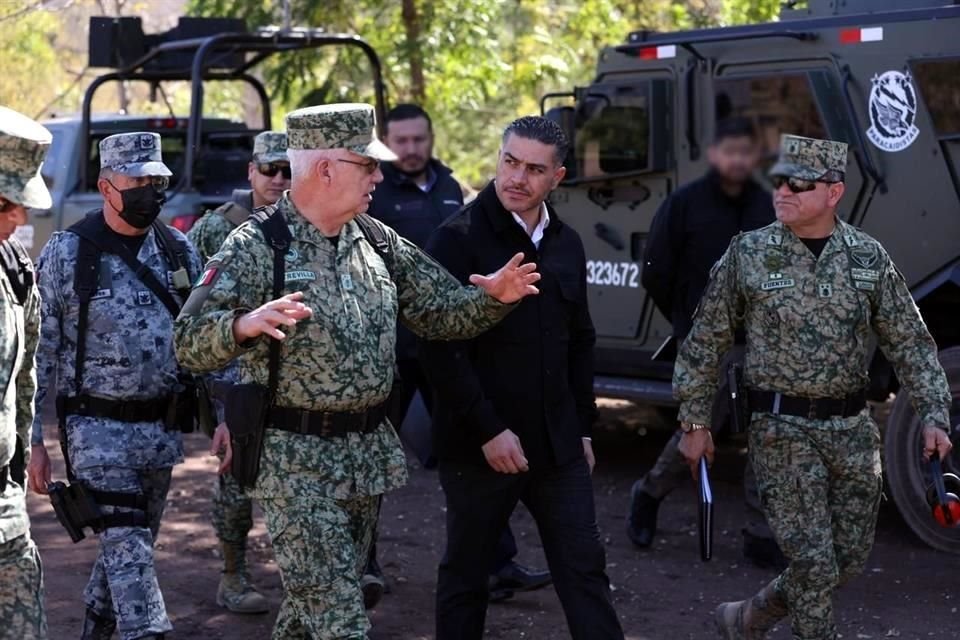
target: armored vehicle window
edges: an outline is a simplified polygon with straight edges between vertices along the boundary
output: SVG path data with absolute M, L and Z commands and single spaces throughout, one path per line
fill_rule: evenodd
M 579 94 L 574 119 L 574 176 L 581 179 L 607 178 L 611 176 L 665 170 L 667 162 L 667 150 L 670 140 L 669 123 L 670 81 L 655 79 L 628 85 L 594 85 Z
M 960 135 L 960 60 L 954 60 L 928 60 L 912 62 L 912 67 L 915 79 L 934 124 L 938 136 L 953 136 Z
M 60 127 L 52 126 L 48 126 L 52 136 L 52 139 L 41 167 L 41 175 L 48 189 L 54 189 L 60 185 L 56 185 L 56 175 L 69 160 L 63 156 L 65 150 L 64 145 L 64 141 L 67 135 Z
M 732 116 L 749 118 L 756 128 L 767 166 L 773 162 L 778 151 L 780 135 L 786 133 L 817 138 L 827 138 L 822 117 L 818 109 L 807 75 L 803 73 L 793 73 L 754 77 L 718 78 L 715 83 L 717 121 Z

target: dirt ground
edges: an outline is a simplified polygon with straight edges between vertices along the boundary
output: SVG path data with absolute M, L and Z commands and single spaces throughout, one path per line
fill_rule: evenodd
M 722 445 L 714 471 L 716 532 L 714 559 L 705 564 L 698 557 L 695 496 L 692 483 L 671 495 L 661 508 L 660 530 L 654 551 L 634 550 L 624 533 L 626 501 L 632 481 L 652 464 L 668 434 L 658 430 L 645 433 L 651 415 L 627 403 L 605 402 L 595 446 L 599 462 L 595 475 L 598 519 L 606 549 L 615 605 L 629 640 L 715 639 L 711 613 L 718 602 L 746 597 L 774 576 L 743 562 L 740 553 L 742 449 L 733 441 Z M 960 637 L 960 557 L 942 554 L 921 546 L 904 526 L 890 503 L 883 506 L 876 545 L 865 574 L 840 591 L 835 612 L 843 639 L 876 638 L 943 639 Z M 187 439 L 188 461 L 176 468 L 168 506 L 157 545 L 158 570 L 167 608 L 176 630 L 168 638 L 252 640 L 269 638 L 274 614 L 247 616 L 232 615 L 214 604 L 220 566 L 208 514 L 215 460 L 206 455 L 206 439 L 197 434 Z M 443 501 L 435 473 L 411 465 L 410 484 L 386 499 L 381 527 L 381 562 L 393 589 L 372 613 L 372 639 L 428 640 L 433 637 L 435 570 L 443 549 Z M 34 534 L 44 558 L 50 638 L 77 638 L 83 613 L 81 594 L 96 552 L 96 541 L 88 538 L 74 546 L 57 522 L 45 497 L 29 497 Z M 547 589 L 489 607 L 486 637 L 549 640 L 569 638 L 554 591 Z M 276 610 L 282 594 L 279 575 L 260 516 L 251 535 L 253 576 Z M 532 518 L 521 506 L 513 518 L 522 563 L 540 567 L 545 565 Z M 60 462 L 52 425 L 47 430 L 50 453 Z M 790 637 L 787 625 L 781 625 L 770 638 L 784 640 Z M 62 477 L 62 464 L 54 471 Z

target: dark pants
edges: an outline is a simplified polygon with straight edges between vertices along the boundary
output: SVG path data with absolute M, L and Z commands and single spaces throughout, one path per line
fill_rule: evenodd
M 524 503 L 536 521 L 555 589 L 560 599 L 573 640 L 621 640 L 624 636 L 611 602 L 605 555 L 597 526 L 592 486 L 586 461 L 581 458 L 563 466 L 549 466 L 518 475 L 501 474 L 482 466 L 440 464 L 440 479 L 447 505 L 447 548 L 438 570 L 437 601 L 437 640 L 479 640 L 483 634 L 488 598 L 488 572 L 500 546 L 501 534 L 518 502 Z

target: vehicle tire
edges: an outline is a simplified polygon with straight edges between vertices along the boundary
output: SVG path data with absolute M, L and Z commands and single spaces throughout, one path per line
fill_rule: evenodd
M 960 528 L 943 528 L 936 523 L 925 498 L 929 477 L 926 463 L 922 461 L 921 427 L 919 419 L 910 402 L 909 394 L 905 390 L 901 390 L 894 401 L 886 426 L 884 441 L 887 481 L 894 502 L 907 525 L 923 542 L 938 550 L 960 554 Z M 951 424 L 953 428 L 955 448 L 943 465 L 943 471 L 957 473 L 960 469 L 960 448 L 955 428 L 960 424 L 960 346 L 942 350 L 938 356 L 947 374 L 952 397 Z

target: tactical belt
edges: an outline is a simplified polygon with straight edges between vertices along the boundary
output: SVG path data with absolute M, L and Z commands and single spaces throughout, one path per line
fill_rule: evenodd
M 386 417 L 386 405 L 382 404 L 363 412 L 323 412 L 273 406 L 269 409 L 267 423 L 268 428 L 276 429 L 304 435 L 309 435 L 327 438 L 344 436 L 350 432 L 369 433 L 376 429 Z
M 59 416 L 76 415 L 111 419 L 123 422 L 151 422 L 161 420 L 165 420 L 170 402 L 170 397 L 145 400 L 118 400 L 94 397 L 85 394 L 77 396 L 59 396 L 57 400 Z
M 750 411 L 780 415 L 786 415 L 819 420 L 825 420 L 836 417 L 846 418 L 857 415 L 866 405 L 865 391 L 860 391 L 843 398 L 803 398 L 786 395 L 776 392 L 756 390 L 751 389 L 748 394 Z
M 104 528 L 121 527 L 148 527 L 148 520 L 146 515 L 147 505 L 146 495 L 140 494 L 94 490 L 87 488 L 88 493 L 91 494 L 97 504 L 118 507 L 122 507 L 136 510 L 128 512 L 120 512 L 102 515 L 101 520 Z

